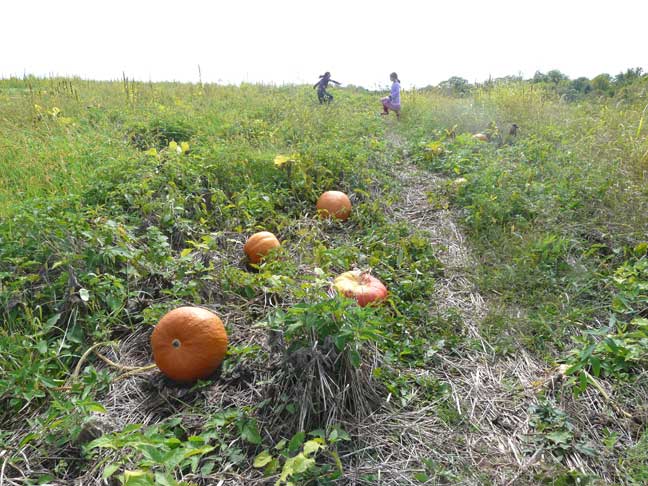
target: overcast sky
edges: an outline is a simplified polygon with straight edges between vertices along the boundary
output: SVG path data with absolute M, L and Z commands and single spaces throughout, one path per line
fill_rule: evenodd
M 531 77 L 536 70 L 558 69 L 572 77 L 592 77 L 602 72 L 615 74 L 630 67 L 648 68 L 648 0 L 546 0 L 542 1 L 508 0 L 457 1 L 365 0 L 294 1 L 282 0 L 177 1 L 155 0 L 1 0 L 0 77 L 28 74 L 45 75 L 74 75 L 94 79 L 119 79 L 123 72 L 136 79 L 198 81 L 198 64 L 201 68 L 203 81 L 238 82 L 312 83 L 327 69 L 337 81 L 373 88 L 386 85 L 391 71 L 397 71 L 405 87 L 435 84 L 456 74 L 474 82 L 510 74 Z

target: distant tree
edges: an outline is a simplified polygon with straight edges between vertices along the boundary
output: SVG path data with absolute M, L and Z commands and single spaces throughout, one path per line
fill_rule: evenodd
M 568 81 L 569 77 L 560 71 L 558 70 L 552 70 L 547 73 L 548 82 L 549 81 L 557 85 L 562 81 Z
M 540 71 L 536 71 L 532 79 L 530 80 L 534 83 L 544 83 L 549 81 L 548 76 Z
M 570 89 L 578 93 L 582 94 L 586 94 L 592 91 L 592 84 L 588 78 L 584 77 L 580 77 L 570 82 Z
M 468 93 L 473 86 L 465 79 L 457 76 L 453 76 L 447 80 L 440 83 L 439 82 L 439 86 L 446 94 L 462 96 Z
M 644 70 L 640 67 L 633 68 L 627 69 L 625 73 L 619 73 L 616 77 L 615 75 L 614 83 L 620 86 L 631 83 L 642 76 L 643 71 Z
M 593 89 L 600 92 L 609 93 L 611 88 L 611 83 L 612 79 L 610 75 L 606 73 L 598 75 L 592 79 L 591 84 Z

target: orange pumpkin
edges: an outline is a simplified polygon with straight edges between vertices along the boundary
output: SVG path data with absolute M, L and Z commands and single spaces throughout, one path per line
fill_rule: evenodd
M 372 302 L 384 299 L 389 295 L 386 287 L 375 277 L 366 272 L 356 270 L 343 273 L 335 279 L 333 285 L 337 292 L 348 297 L 355 298 L 359 305 L 363 307 Z
M 160 370 L 169 378 L 178 382 L 192 382 L 209 376 L 221 365 L 226 353 L 228 341 L 226 332 L 220 317 L 205 309 L 196 307 L 179 307 L 164 315 L 155 327 L 151 337 L 151 343 L 154 361 Z
M 349 216 L 351 212 L 351 204 L 350 200 L 346 194 L 340 191 L 325 191 L 319 198 L 316 204 L 317 211 L 320 217 L 331 217 L 343 220 L 346 220 Z
M 266 231 L 262 231 L 254 234 L 247 241 L 244 246 L 244 250 L 250 262 L 257 264 L 268 254 L 270 250 L 280 246 L 280 243 L 274 234 Z

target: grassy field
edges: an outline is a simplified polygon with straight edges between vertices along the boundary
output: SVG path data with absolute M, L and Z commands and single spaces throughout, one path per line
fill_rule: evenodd
M 185 484 L 616 484 L 639 485 L 648 482 L 648 168 L 647 77 L 613 94 L 593 93 L 569 102 L 550 86 L 517 82 L 478 87 L 458 98 L 433 90 L 404 92 L 402 122 L 378 116 L 380 93 L 336 88 L 334 104 L 320 107 L 313 90 L 302 86 L 229 86 L 44 79 L 0 80 L 0 474 L 0 484 Z M 152 362 L 149 337 L 159 317 L 178 305 L 201 305 L 222 316 L 231 343 L 218 376 L 191 386 L 176 386 L 155 370 L 138 369 Z M 362 308 L 328 291 L 333 277 L 352 268 L 369 269 L 390 289 L 387 302 Z M 344 190 L 354 203 L 352 217 L 344 222 L 317 219 L 314 202 L 324 190 Z M 259 267 L 249 267 L 241 250 L 248 236 L 259 230 L 274 231 L 283 245 Z M 473 139 L 474 132 L 487 133 L 489 143 Z M 516 137 L 508 134 L 513 122 L 521 127 Z M 291 162 L 275 165 L 277 155 Z

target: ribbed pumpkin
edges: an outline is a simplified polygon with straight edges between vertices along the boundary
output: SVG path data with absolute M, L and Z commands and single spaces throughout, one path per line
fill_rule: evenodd
M 209 376 L 221 365 L 226 353 L 228 341 L 226 331 L 220 318 L 208 310 L 196 307 L 179 307 L 164 315 L 155 327 L 151 337 L 151 343 L 154 361 L 160 370 L 168 377 L 177 382 L 192 382 Z
M 340 191 L 325 191 L 319 198 L 316 204 L 317 211 L 320 217 L 332 217 L 337 219 L 346 220 L 349 216 L 351 212 L 351 202 L 347 195 Z
M 355 298 L 359 305 L 363 307 L 372 302 L 384 299 L 389 295 L 386 287 L 375 277 L 366 272 L 356 270 L 343 273 L 334 280 L 333 286 L 339 293 L 345 296 Z
M 244 251 L 251 263 L 259 263 L 269 252 L 272 249 L 280 246 L 280 243 L 274 234 L 266 231 L 262 231 L 250 236 L 244 246 Z

